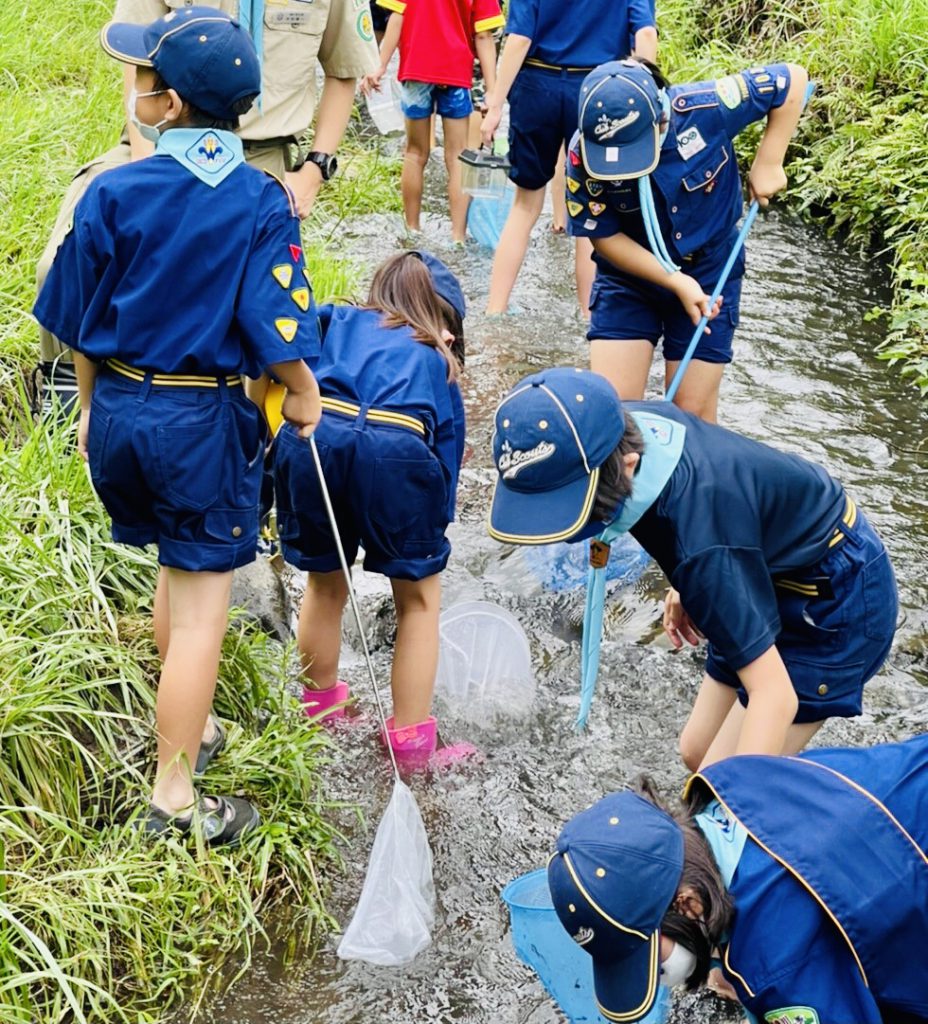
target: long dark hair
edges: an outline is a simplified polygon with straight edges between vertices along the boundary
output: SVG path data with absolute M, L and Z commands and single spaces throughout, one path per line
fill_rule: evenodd
M 413 253 L 398 253 L 384 261 L 374 274 L 365 308 L 383 312 L 385 324 L 390 327 L 409 326 L 416 340 L 437 349 L 444 357 L 448 366 L 447 377 L 449 382 L 455 380 L 461 368 L 452 348 L 463 347 L 462 324 L 450 305 L 436 293 L 428 267 Z M 455 336 L 451 346 L 443 338 L 445 330 Z
M 696 966 L 686 982 L 688 990 L 696 989 L 706 981 L 711 965 L 712 952 L 730 927 L 734 907 L 707 841 L 692 818 L 706 804 L 703 793 L 696 793 L 691 802 L 675 809 L 666 806 L 650 778 L 642 775 L 632 788 L 646 799 L 672 816 L 682 830 L 684 841 L 684 865 L 678 888 L 691 887 L 702 905 L 703 913 L 698 920 L 682 912 L 675 900 L 665 914 L 660 926 L 662 934 L 685 947 L 696 956 Z

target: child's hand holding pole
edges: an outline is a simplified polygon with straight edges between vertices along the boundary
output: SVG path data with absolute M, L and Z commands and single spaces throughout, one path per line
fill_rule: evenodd
M 286 421 L 299 428 L 299 436 L 305 438 L 310 436 L 320 420 L 322 412 L 319 388 L 315 378 L 306 363 L 301 360 L 273 364 L 269 369 L 284 385 L 287 389 L 281 409 L 281 414 Z

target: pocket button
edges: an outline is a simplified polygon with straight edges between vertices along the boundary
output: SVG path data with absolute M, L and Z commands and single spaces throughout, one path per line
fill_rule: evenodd
M 242 528 L 239 526 L 234 526 L 231 532 L 234 538 L 238 538 L 242 533 Z
M 820 684 L 817 691 L 820 696 L 825 696 L 828 692 L 829 687 L 825 684 Z

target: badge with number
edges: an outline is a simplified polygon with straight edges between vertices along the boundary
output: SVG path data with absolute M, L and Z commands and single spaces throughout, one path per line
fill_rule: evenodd
M 677 134 L 677 148 L 680 155 L 684 160 L 688 160 L 706 148 L 706 143 L 697 127 L 692 126 L 685 129 Z

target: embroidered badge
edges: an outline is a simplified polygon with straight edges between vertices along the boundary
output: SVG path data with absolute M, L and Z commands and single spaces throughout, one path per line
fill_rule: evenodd
M 597 217 L 607 208 L 605 204 L 598 202 L 591 202 L 588 205 L 591 213 Z
M 688 160 L 706 148 L 706 143 L 697 127 L 693 126 L 686 129 L 677 135 L 677 148 L 680 155 L 684 160 Z
M 785 75 L 778 75 L 776 78 L 776 85 L 777 89 L 782 90 L 787 87 L 787 81 Z
M 520 471 L 528 466 L 543 461 L 553 455 L 556 450 L 556 445 L 550 442 L 542 441 L 530 450 L 513 449 L 508 440 L 503 442 L 500 456 L 498 460 L 498 470 L 504 479 L 511 479 L 517 476 Z
M 596 221 L 592 219 L 587 219 L 584 223 L 584 228 L 587 230 L 591 230 L 595 229 L 598 225 Z
M 736 80 L 743 100 L 748 100 L 749 92 L 746 80 L 743 73 L 734 76 Z
M 575 193 L 579 190 L 581 186 L 580 182 L 572 178 L 566 178 L 567 187 L 571 193 Z
M 602 194 L 605 188 L 604 183 L 595 179 L 587 178 L 585 184 L 587 190 L 591 196 L 595 198 Z
M 634 110 L 620 118 L 610 118 L 605 114 L 601 115 L 594 128 L 594 134 L 598 142 L 611 139 L 623 129 L 635 123 L 640 116 L 639 111 Z
M 581 162 L 579 155 L 575 151 L 571 150 L 569 153 L 569 160 L 572 166 L 579 166 Z
M 298 328 L 298 322 L 291 318 L 277 318 L 274 322 L 277 330 L 286 343 L 290 343 L 295 336 Z
M 768 1024 L 820 1024 L 819 1016 L 814 1008 L 805 1006 L 795 1006 L 767 1012 L 764 1017 L 764 1021 Z
M 293 268 L 288 264 L 277 264 L 272 269 L 272 274 L 275 279 L 282 288 L 288 289 L 292 280 Z
M 765 73 L 766 74 L 756 75 L 754 77 L 755 82 L 759 84 L 769 82 L 770 80 L 770 75 Z
M 235 158 L 234 154 L 224 146 L 218 136 L 210 131 L 202 136 L 187 150 L 185 155 L 190 162 L 201 169 L 214 174 L 219 171 Z
M 310 293 L 308 288 L 303 287 L 292 290 L 291 297 L 298 307 L 304 312 L 308 310 L 310 302 Z
M 289 247 L 290 255 L 295 263 L 299 263 L 302 256 L 303 255 L 301 247 L 295 244 L 290 244 Z
M 373 40 L 374 36 L 372 17 L 369 10 L 365 8 L 361 10 L 357 18 L 356 26 L 358 34 L 364 41 L 369 42 Z
M 567 200 L 566 205 L 571 216 L 576 217 L 582 213 L 584 208 L 582 204 L 573 200 Z
M 590 942 L 594 937 L 594 929 L 587 927 L 583 927 L 575 934 L 572 937 L 577 944 L 583 946 Z
M 735 76 L 727 76 L 716 81 L 716 92 L 724 106 L 730 109 L 734 109 L 738 107 L 742 101 L 741 96 L 741 92 L 738 86 Z

